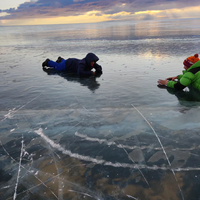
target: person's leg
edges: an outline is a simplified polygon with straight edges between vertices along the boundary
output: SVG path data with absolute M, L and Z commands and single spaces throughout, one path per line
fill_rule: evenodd
M 56 70 L 60 71 L 64 71 L 66 69 L 65 66 L 65 61 L 67 61 L 63 59 L 60 63 L 55 62 L 51 60 L 48 61 L 47 66 L 50 67 L 54 68 Z

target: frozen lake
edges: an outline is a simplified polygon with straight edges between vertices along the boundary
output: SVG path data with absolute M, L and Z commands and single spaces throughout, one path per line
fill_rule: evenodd
M 111 22 L 92 24 L 33 26 L 0 27 L 0 92 L 1 96 L 0 107 L 0 200 L 44 199 L 53 200 L 94 200 L 200 200 L 200 172 L 200 94 L 193 97 L 188 91 L 178 92 L 157 87 L 157 80 L 180 74 L 183 69 L 183 61 L 188 57 L 200 52 L 200 19 L 186 19 L 180 20 L 133 22 Z M 80 78 L 63 74 L 47 73 L 42 70 L 41 64 L 47 57 L 55 61 L 58 56 L 82 59 L 89 52 L 93 52 L 101 59 L 97 62 L 103 67 L 103 74 L 99 77 L 92 77 L 88 79 Z

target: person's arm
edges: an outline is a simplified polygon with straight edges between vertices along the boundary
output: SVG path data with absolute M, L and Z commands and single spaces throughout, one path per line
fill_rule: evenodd
M 158 82 L 159 85 L 163 85 L 167 86 L 167 83 L 170 81 L 174 81 L 175 79 L 179 79 L 179 77 L 180 75 L 172 77 L 169 77 L 165 79 L 159 79 Z
M 170 81 L 167 79 L 163 80 L 159 79 L 158 82 L 159 85 L 163 85 L 168 87 L 178 89 L 176 90 L 181 90 L 185 88 L 186 86 L 181 84 L 179 80 L 177 83 L 176 81 Z
M 173 80 L 178 79 L 178 76 L 173 76 L 175 77 L 168 77 L 167 80 L 170 80 L 175 81 Z
M 169 81 L 167 84 L 168 87 L 174 88 L 178 90 L 183 90 L 183 89 L 191 84 L 193 77 L 194 79 L 194 74 L 190 72 L 185 73 L 184 75 L 180 75 L 179 74 L 178 79 L 180 78 L 181 79 L 177 82 L 173 81 Z
M 94 73 L 93 71 L 86 71 L 85 69 L 85 65 L 83 63 L 79 63 L 77 71 L 78 75 L 78 76 L 83 77 L 87 77 L 95 74 Z
M 180 83 L 180 81 L 176 82 L 177 81 L 168 81 L 167 85 L 165 86 L 172 88 L 174 88 L 178 90 L 183 90 L 186 86 Z
M 94 69 L 97 71 L 95 72 L 102 73 L 102 67 L 96 63 L 94 65 Z

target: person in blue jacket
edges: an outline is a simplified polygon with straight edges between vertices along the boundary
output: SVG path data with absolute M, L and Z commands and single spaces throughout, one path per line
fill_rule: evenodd
M 93 75 L 102 74 L 102 67 L 96 63 L 99 59 L 94 53 L 88 53 L 85 58 L 84 58 L 81 60 L 76 58 L 72 58 L 64 59 L 60 57 L 59 56 L 56 62 L 55 62 L 49 59 L 46 59 L 42 64 L 43 69 L 45 69 L 47 67 L 56 71 L 63 71 L 63 72 L 75 74 L 81 77 L 87 77 Z M 95 69 L 95 71 L 92 71 L 92 69 Z

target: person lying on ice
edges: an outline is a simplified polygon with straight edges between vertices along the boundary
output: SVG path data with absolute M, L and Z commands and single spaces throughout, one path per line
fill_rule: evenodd
M 94 53 L 88 53 L 85 58 L 81 59 L 73 58 L 63 59 L 62 57 L 58 57 L 57 61 L 55 62 L 47 58 L 42 64 L 42 66 L 44 70 L 49 68 L 55 70 L 56 71 L 63 71 L 63 72 L 75 74 L 81 77 L 88 77 L 92 75 L 102 74 L 102 67 L 96 63 L 99 59 Z M 95 68 L 95 72 L 91 70 Z M 47 66 L 48 68 L 46 68 Z
M 173 77 L 170 77 L 164 80 L 159 79 L 158 82 L 159 85 L 164 85 L 168 87 L 177 89 L 178 90 L 182 90 L 186 87 L 188 86 L 192 86 L 198 90 L 200 91 L 200 61 L 197 53 L 193 56 L 191 56 L 184 60 L 183 65 L 184 65 L 184 69 L 183 74 Z M 178 79 L 177 80 L 177 81 L 174 80 Z

